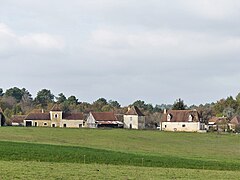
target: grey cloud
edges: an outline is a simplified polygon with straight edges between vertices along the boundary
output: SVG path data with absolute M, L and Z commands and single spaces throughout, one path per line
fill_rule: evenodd
M 239 10 L 240 4 L 237 0 L 225 1 L 206 0 L 192 1 L 188 0 L 174 1 L 163 1 L 151 0 L 147 1 L 127 0 L 120 1 L 112 0 L 102 0 L 82 1 L 76 0 L 68 1 L 64 0 L 40 1 L 35 2 L 28 0 L 9 0 L 0 4 L 0 22 L 6 26 L 8 34 L 3 36 L 0 29 L 0 54 L 2 65 L 6 67 L 1 73 L 0 84 L 5 88 L 17 85 L 21 87 L 24 86 L 33 93 L 42 88 L 52 89 L 55 94 L 63 92 L 67 95 L 73 94 L 85 101 L 93 101 L 99 97 L 104 97 L 117 100 L 126 105 L 137 99 L 142 99 L 152 103 L 171 103 L 177 98 L 181 97 L 188 103 L 202 103 L 214 101 L 218 99 L 238 92 L 240 86 L 236 83 L 239 78 L 238 69 L 240 65 L 239 59 L 240 37 Z

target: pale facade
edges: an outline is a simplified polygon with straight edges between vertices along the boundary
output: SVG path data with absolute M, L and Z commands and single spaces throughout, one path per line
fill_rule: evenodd
M 87 118 L 87 127 L 90 128 L 97 128 L 97 124 L 96 121 L 93 116 L 91 112 L 90 112 L 88 117 Z
M 128 110 L 126 114 L 124 116 L 124 128 L 131 129 L 144 129 L 145 127 L 145 117 L 141 112 L 136 106 L 131 106 L 133 107 L 128 108 Z
M 165 110 L 160 123 L 161 125 L 160 129 L 164 131 L 176 131 L 195 132 L 206 132 L 205 125 L 205 124 L 199 114 L 196 110 L 169 110 L 168 112 Z
M 201 130 L 205 130 L 205 124 L 198 122 L 162 122 L 162 130 L 167 131 L 179 131 L 192 132 Z
M 40 112 L 42 113 L 31 113 L 25 118 L 24 122 L 24 126 L 44 127 L 57 127 L 76 128 L 80 128 L 85 127 L 85 121 L 82 113 L 63 113 L 62 111 L 55 107 L 53 107 L 53 109 L 48 113 Z

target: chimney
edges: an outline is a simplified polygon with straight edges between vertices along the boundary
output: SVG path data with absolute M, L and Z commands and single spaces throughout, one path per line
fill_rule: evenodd
M 128 111 L 130 111 L 131 107 L 129 105 L 128 107 Z
M 165 108 L 163 113 L 166 114 L 167 114 L 167 110 Z
M 42 108 L 42 113 L 44 113 L 44 110 Z

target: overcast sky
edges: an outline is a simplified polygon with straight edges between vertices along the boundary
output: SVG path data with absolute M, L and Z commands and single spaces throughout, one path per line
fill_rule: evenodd
M 27 0 L 0 0 L 0 85 L 4 90 L 16 86 L 20 88 L 25 87 L 35 96 L 37 91 L 45 88 L 49 89 L 56 95 L 62 92 L 67 96 L 74 95 L 81 101 L 93 102 L 100 97 L 119 101 L 123 105 L 127 105 L 139 99 L 155 104 L 172 103 L 178 98 L 182 98 L 188 105 L 212 102 L 230 95 L 236 96 L 240 89 L 240 0 L 234 0 L 104 0 L 43 0 L 39 1 Z

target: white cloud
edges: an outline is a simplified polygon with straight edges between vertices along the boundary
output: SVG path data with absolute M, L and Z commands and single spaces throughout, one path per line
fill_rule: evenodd
M 62 39 L 58 37 L 55 37 L 46 33 L 39 33 L 35 34 L 31 34 L 20 37 L 19 36 L 19 40 L 20 44 L 24 46 L 25 47 L 31 48 L 33 47 L 43 49 L 63 49 L 64 47 L 64 43 Z
M 7 56 L 5 55 L 10 55 L 10 56 L 23 51 L 24 52 L 28 51 L 28 53 L 37 53 L 41 52 L 42 53 L 46 52 L 50 52 L 58 50 L 62 50 L 64 47 L 64 42 L 62 38 L 45 33 L 35 33 L 29 34 L 22 36 L 18 35 L 11 30 L 6 24 L 2 23 L 0 23 L 0 55 Z
M 238 0 L 194 0 L 185 0 L 180 2 L 179 3 L 184 6 L 183 7 L 187 12 L 188 10 L 191 14 L 195 14 L 200 16 L 206 18 L 214 20 L 221 20 L 230 18 L 234 16 L 235 15 L 239 15 L 239 12 L 240 4 Z
M 139 57 L 146 55 L 150 58 L 153 56 L 157 56 L 160 58 L 164 56 L 173 57 L 177 58 L 180 55 L 186 58 L 196 56 L 194 57 L 209 56 L 219 54 L 226 54 L 235 53 L 239 51 L 240 45 L 240 37 L 230 36 L 221 36 L 210 33 L 186 31 L 160 30 L 130 32 L 118 30 L 111 28 L 106 28 L 104 29 L 100 29 L 93 31 L 91 35 L 88 43 L 86 47 L 90 51 L 101 53 L 119 55 L 123 54 L 128 55 L 132 55 L 134 54 Z

